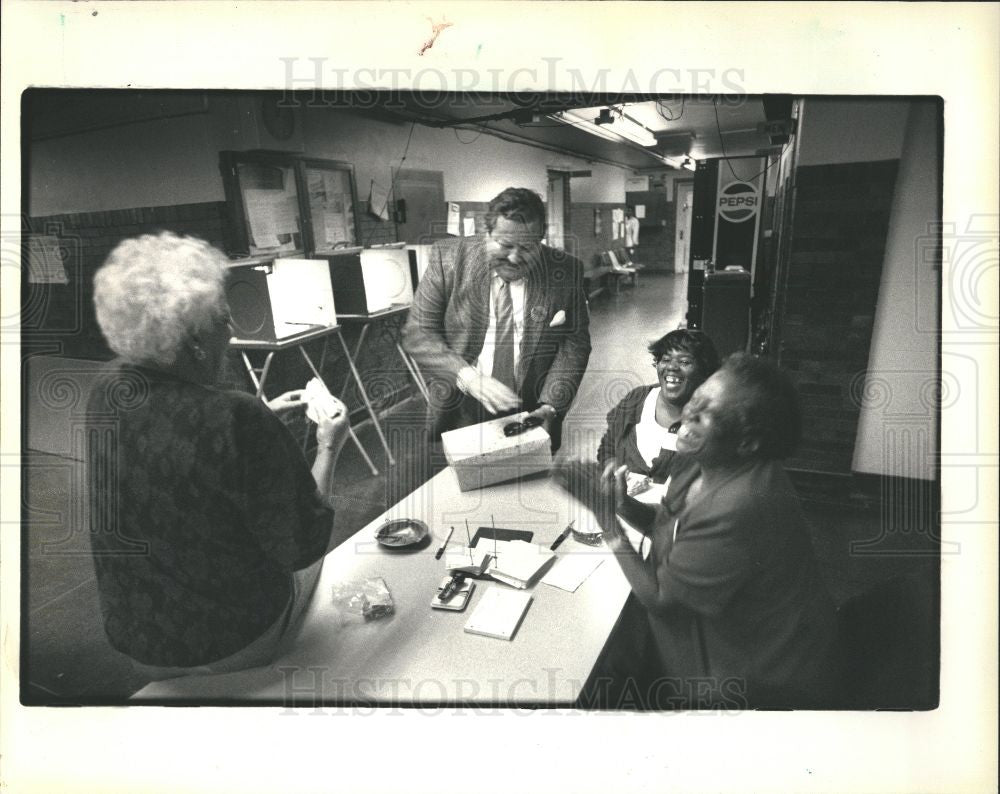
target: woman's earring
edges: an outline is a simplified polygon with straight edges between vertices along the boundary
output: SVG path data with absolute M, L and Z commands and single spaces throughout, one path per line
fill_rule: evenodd
M 196 345 L 193 349 L 193 354 L 195 359 L 199 361 L 203 361 L 206 359 L 207 355 L 204 349 Z

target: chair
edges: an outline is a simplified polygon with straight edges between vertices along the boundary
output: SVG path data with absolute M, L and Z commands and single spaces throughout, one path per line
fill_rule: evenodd
M 615 282 L 616 286 L 616 294 L 619 290 L 619 281 L 622 279 L 631 279 L 634 287 L 638 288 L 638 273 L 637 269 L 622 264 L 618 259 L 614 251 L 608 251 L 603 256 L 607 257 L 607 261 L 611 269 L 612 274 L 618 277 Z
M 631 256 L 628 252 L 628 249 L 624 247 L 619 248 L 614 250 L 618 260 L 623 266 L 632 267 L 638 270 L 645 268 L 645 264 L 639 263 L 632 260 Z

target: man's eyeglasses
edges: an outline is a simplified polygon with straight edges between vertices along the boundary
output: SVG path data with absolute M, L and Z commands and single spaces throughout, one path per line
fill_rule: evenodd
M 527 416 L 524 420 L 512 422 L 507 424 L 503 427 L 503 432 L 506 437 L 512 437 L 523 433 L 530 429 L 543 425 L 543 419 L 537 416 Z

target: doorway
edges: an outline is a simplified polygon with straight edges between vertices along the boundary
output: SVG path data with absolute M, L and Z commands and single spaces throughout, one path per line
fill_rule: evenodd
M 548 177 L 546 210 L 547 218 L 546 244 L 551 247 L 566 250 L 566 230 L 569 224 L 570 186 L 570 173 L 550 169 L 546 172 Z
M 694 180 L 679 180 L 674 182 L 675 218 L 674 273 L 687 273 L 689 265 L 690 253 L 690 242 Z

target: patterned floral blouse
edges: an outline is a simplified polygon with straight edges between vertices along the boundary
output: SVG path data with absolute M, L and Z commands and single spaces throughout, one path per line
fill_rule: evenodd
M 115 361 L 94 388 L 87 405 L 87 459 L 92 547 L 106 632 L 113 646 L 141 663 L 163 666 L 192 666 L 217 661 L 249 645 L 277 619 L 291 596 L 291 572 L 308 566 L 325 554 L 332 527 L 333 510 L 321 499 L 300 449 L 280 419 L 252 395 L 202 386 L 154 370 L 135 367 Z

